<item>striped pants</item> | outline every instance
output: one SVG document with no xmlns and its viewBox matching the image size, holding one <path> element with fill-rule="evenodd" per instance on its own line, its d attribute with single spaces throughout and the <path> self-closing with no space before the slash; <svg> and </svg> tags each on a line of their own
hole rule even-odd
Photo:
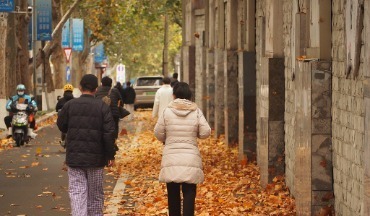
<svg viewBox="0 0 370 216">
<path fill-rule="evenodd" d="M 103 182 L 103 178 L 104 168 L 76 168 L 68 167 L 69 185 L 69 193 L 71 205 L 72 212 L 72 216 L 103 216 L 104 199 Z"/>
</svg>

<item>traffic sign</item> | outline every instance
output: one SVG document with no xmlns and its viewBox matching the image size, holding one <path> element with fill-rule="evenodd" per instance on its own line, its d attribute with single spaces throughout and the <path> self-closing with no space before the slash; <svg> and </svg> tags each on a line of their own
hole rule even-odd
<svg viewBox="0 0 370 216">
<path fill-rule="evenodd" d="M 67 64 L 70 60 L 71 54 L 72 53 L 72 49 L 70 48 L 64 48 L 64 52 L 66 57 Z"/>
</svg>

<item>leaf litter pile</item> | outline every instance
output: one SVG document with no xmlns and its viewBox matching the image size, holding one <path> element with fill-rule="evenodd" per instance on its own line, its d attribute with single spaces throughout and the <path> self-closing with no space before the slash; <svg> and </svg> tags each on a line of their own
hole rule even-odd
<svg viewBox="0 0 370 216">
<path fill-rule="evenodd" d="M 214 215 L 296 215 L 295 202 L 291 197 L 288 190 L 284 183 L 284 177 L 278 177 L 274 178 L 273 183 L 268 185 L 265 189 L 260 186 L 259 181 L 260 177 L 259 170 L 255 163 L 249 163 L 245 160 L 238 160 L 238 149 L 233 147 L 227 147 L 223 141 L 222 136 L 218 139 L 210 138 L 198 142 L 202 156 L 205 176 L 205 181 L 197 186 L 196 207 L 195 215 L 203 216 Z M 136 135 L 123 129 L 118 143 L 120 150 L 117 155 L 116 166 L 112 171 L 119 175 L 123 174 L 128 177 L 124 182 L 126 186 L 124 194 L 120 195 L 124 197 L 119 205 L 118 215 L 167 215 L 167 202 L 166 185 L 158 181 L 163 144 L 154 137 L 153 130 L 155 122 L 151 117 L 149 111 L 140 111 L 135 113 L 137 117 L 133 128 L 143 128 Z"/>
</svg>

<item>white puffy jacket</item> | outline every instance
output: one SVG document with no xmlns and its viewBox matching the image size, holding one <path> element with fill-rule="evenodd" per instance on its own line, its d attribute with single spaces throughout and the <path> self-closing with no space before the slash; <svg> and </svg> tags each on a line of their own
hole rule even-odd
<svg viewBox="0 0 370 216">
<path fill-rule="evenodd" d="M 162 158 L 161 169 L 159 177 L 159 181 L 169 183 L 169 182 L 198 184 L 204 181 L 204 176 L 201 156 L 197 144 L 197 138 L 206 138 L 211 134 L 211 129 L 202 112 L 194 102 L 182 99 L 176 99 L 170 103 L 159 118 L 154 130 L 155 136 L 161 141 L 165 142 Z"/>
</svg>

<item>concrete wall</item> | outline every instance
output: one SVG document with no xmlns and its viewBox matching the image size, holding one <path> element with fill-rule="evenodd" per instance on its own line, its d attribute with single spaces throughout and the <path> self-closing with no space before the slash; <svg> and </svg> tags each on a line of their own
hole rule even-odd
<svg viewBox="0 0 370 216">
<path fill-rule="evenodd" d="M 238 47 L 238 62 L 234 63 L 226 58 L 230 36 L 227 30 L 232 24 L 226 8 L 237 1 L 212 0 L 202 1 L 205 6 L 204 19 L 198 14 L 201 8 L 193 6 L 199 1 L 184 0 L 184 34 L 183 61 L 184 81 L 195 80 L 196 100 L 207 112 L 207 118 L 216 130 L 215 135 L 228 134 L 228 122 L 232 113 L 224 112 L 228 105 L 223 100 L 223 94 L 230 85 L 227 78 L 230 63 L 238 67 L 238 79 L 239 109 L 239 139 L 244 139 L 246 123 L 240 121 L 247 121 L 245 104 L 248 104 L 248 77 L 255 79 L 257 156 L 258 163 L 261 167 L 261 179 L 264 184 L 275 174 L 268 171 L 281 145 L 285 155 L 284 163 L 286 183 L 296 200 L 298 215 L 318 215 L 323 207 L 332 205 L 334 201 L 332 194 L 334 189 L 336 215 L 370 215 L 370 144 L 370 101 L 370 0 L 282 0 L 277 4 L 275 0 L 255 0 L 255 39 L 246 41 L 241 31 L 245 31 L 248 36 L 251 30 L 241 26 L 237 35 L 242 35 Z M 274 101 L 269 88 L 271 84 L 269 80 L 272 65 L 264 63 L 281 58 L 283 74 L 284 96 L 284 106 L 283 119 L 276 122 L 269 119 L 271 112 L 270 107 Z M 250 73 L 244 68 L 255 60 L 255 73 Z M 241 17 L 240 6 L 249 4 L 251 0 L 238 0 L 238 13 Z M 278 146 L 268 146 L 269 142 L 278 140 L 283 137 Z M 245 151 L 243 141 L 239 143 L 239 151 Z M 253 55 L 254 51 L 256 56 L 245 59 L 244 54 Z M 273 40 L 280 37 L 283 44 L 277 43 Z M 200 39 L 194 38 L 194 31 L 199 33 Z M 277 20 L 275 13 L 279 13 L 282 23 Z M 285 130 L 273 129 L 274 124 Z M 250 49 L 252 42 L 256 50 Z M 305 58 L 317 59 L 311 62 Z M 189 74 L 192 70 L 197 72 L 193 75 Z M 360 16 L 363 8 L 365 16 Z M 241 48 L 240 44 L 249 44 Z M 207 89 L 202 88 L 205 82 Z M 243 20 L 239 17 L 236 22 Z M 202 28 L 205 33 L 203 38 Z"/>
<path fill-rule="evenodd" d="M 333 0 L 333 8 L 332 39 L 333 47 L 332 51 L 333 65 L 333 81 L 332 85 L 333 95 L 332 107 L 333 123 L 333 143 L 334 189 L 336 201 L 335 203 L 336 215 L 365 215 L 363 207 L 364 192 L 370 189 L 364 187 L 364 157 L 363 153 L 365 145 L 369 145 L 364 141 L 365 127 L 364 129 L 365 117 L 364 90 L 364 71 L 370 69 L 365 67 L 364 51 L 364 46 L 361 47 L 361 60 L 360 69 L 357 77 L 346 75 L 346 47 L 345 20 L 351 18 L 345 14 L 345 5 L 344 1 L 338 0 Z M 362 44 L 370 42 L 368 37 L 362 37 Z M 368 9 L 365 13 L 369 13 Z"/>
</svg>

